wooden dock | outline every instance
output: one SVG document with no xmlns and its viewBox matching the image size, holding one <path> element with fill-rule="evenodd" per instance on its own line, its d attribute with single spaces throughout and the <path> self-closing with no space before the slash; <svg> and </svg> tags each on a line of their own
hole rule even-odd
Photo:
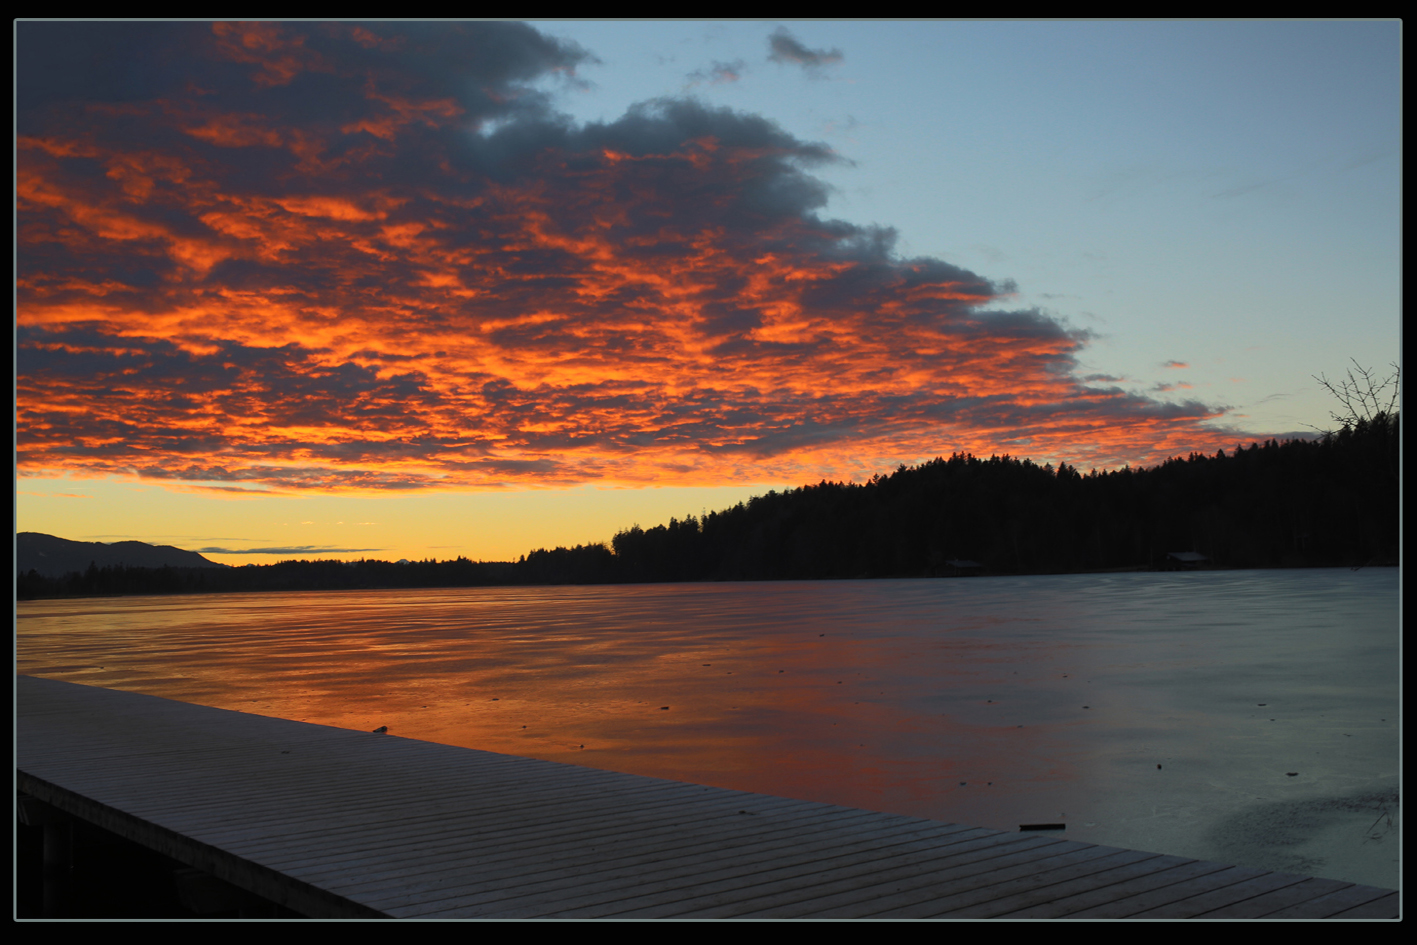
<svg viewBox="0 0 1417 945">
<path fill-rule="evenodd" d="M 474 918 L 1311 918 L 1396 919 L 1401 905 L 1397 891 L 1069 841 L 1054 833 L 1010 833 L 670 781 L 204 707 L 143 695 L 19 675 L 17 685 L 17 788 L 30 796 L 306 916 L 321 917 Z"/>
</svg>

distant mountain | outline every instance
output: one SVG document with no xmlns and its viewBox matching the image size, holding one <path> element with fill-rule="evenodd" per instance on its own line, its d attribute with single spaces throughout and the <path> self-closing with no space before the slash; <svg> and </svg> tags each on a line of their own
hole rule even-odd
<svg viewBox="0 0 1417 945">
<path fill-rule="evenodd" d="M 223 568 L 228 566 L 207 559 L 198 553 L 166 545 L 153 545 L 138 541 L 126 541 L 111 543 L 72 541 L 41 533 L 21 532 L 16 535 L 16 563 L 19 574 L 33 570 L 44 577 L 59 578 L 71 572 L 84 572 L 92 562 L 100 568 L 117 565 L 132 567 L 160 568 L 165 566 L 182 567 Z"/>
</svg>

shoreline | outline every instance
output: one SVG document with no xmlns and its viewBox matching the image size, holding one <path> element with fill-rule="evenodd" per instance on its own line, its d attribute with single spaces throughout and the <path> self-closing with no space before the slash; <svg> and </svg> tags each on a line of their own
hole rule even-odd
<svg viewBox="0 0 1417 945">
<path fill-rule="evenodd" d="M 1358 565 L 1332 564 L 1256 567 L 1243 567 L 1218 565 L 1162 567 L 1134 565 L 1100 569 L 1019 572 L 1009 571 L 982 571 L 966 574 L 909 574 L 874 576 L 869 575 L 789 578 L 730 578 L 666 581 L 428 583 L 374 583 L 356 586 L 291 586 L 218 588 L 202 587 L 169 591 L 135 590 L 131 592 L 59 594 L 27 596 L 17 593 L 15 599 L 17 603 L 24 601 L 116 599 L 134 597 L 187 597 L 213 594 L 339 591 L 446 590 L 477 588 L 555 587 L 601 587 L 669 584 L 778 583 L 849 581 L 936 580 L 963 580 L 994 577 L 1042 577 L 1139 573 L 1196 573 L 1254 571 L 1283 571 L 1347 569 L 1355 572 L 1377 568 L 1401 568 L 1401 562 L 1386 559 Z"/>
</svg>

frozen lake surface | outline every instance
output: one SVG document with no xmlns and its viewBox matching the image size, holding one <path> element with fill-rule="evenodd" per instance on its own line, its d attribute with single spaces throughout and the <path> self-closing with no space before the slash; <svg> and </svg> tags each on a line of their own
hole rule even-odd
<svg viewBox="0 0 1417 945">
<path fill-rule="evenodd" d="M 1399 573 L 1389 568 L 1007 577 L 931 580 L 746 583 L 244 594 L 22 602 L 17 607 L 17 672 L 225 708 L 394 735 L 648 775 L 1006 830 L 1033 823 L 1066 823 L 1066 838 L 1395 888 L 1399 887 Z"/>
</svg>

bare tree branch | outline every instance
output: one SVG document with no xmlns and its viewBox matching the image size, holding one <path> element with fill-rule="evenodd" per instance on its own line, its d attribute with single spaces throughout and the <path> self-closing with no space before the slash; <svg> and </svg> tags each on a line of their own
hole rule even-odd
<svg viewBox="0 0 1417 945">
<path fill-rule="evenodd" d="M 1355 428 L 1361 423 L 1367 424 L 1380 415 L 1391 416 L 1398 402 L 1400 390 L 1400 366 L 1392 362 L 1393 374 L 1380 380 L 1371 368 L 1364 368 L 1353 358 L 1354 367 L 1348 370 L 1346 380 L 1331 381 L 1323 374 L 1313 377 L 1343 405 L 1344 413 L 1330 412 L 1331 418 L 1345 428 Z"/>
</svg>

